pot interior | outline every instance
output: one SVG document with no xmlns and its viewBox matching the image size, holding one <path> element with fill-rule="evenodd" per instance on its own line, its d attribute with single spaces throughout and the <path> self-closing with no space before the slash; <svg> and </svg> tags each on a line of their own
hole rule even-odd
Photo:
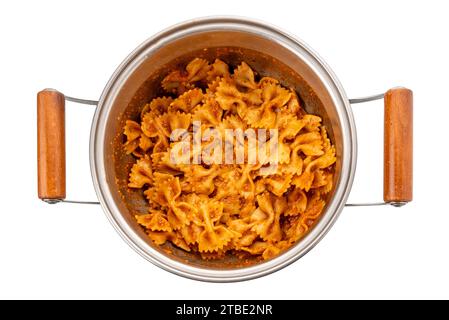
<svg viewBox="0 0 449 320">
<path fill-rule="evenodd" d="M 321 116 L 331 139 L 336 147 L 337 158 L 333 191 L 329 193 L 328 204 L 334 195 L 334 191 L 340 180 L 343 147 L 341 125 L 337 111 L 326 84 L 312 67 L 305 52 L 299 53 L 281 42 L 250 30 L 224 30 L 218 28 L 206 31 L 196 30 L 175 38 L 157 37 L 139 49 L 148 51 L 144 54 L 137 52 L 132 60 L 132 65 L 123 66 L 133 71 L 121 76 L 119 88 L 113 97 L 105 125 L 104 154 L 105 177 L 110 193 L 128 228 L 137 234 L 142 240 L 162 254 L 183 263 L 202 268 L 215 269 L 239 268 L 261 262 L 257 259 L 241 260 L 229 255 L 225 259 L 206 261 L 194 253 L 188 253 L 169 244 L 162 246 L 153 245 L 151 241 L 134 219 L 135 213 L 147 213 L 148 206 L 141 190 L 127 188 L 128 175 L 135 160 L 131 155 L 126 155 L 123 149 L 123 127 L 127 119 L 138 120 L 142 106 L 155 97 L 167 94 L 160 89 L 160 81 L 171 71 L 184 66 L 195 57 L 205 58 L 211 62 L 218 58 L 229 64 L 231 69 L 244 61 L 261 76 L 268 76 L 278 79 L 283 86 L 295 88 L 307 112 Z M 321 215 L 321 219 L 328 214 L 335 214 L 326 207 Z M 294 250 L 297 244 L 288 250 Z"/>
</svg>

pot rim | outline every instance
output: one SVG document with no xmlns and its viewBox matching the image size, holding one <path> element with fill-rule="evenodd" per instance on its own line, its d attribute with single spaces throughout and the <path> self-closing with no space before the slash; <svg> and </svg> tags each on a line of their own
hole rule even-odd
<svg viewBox="0 0 449 320">
<path fill-rule="evenodd" d="M 146 259 L 161 268 L 172 273 L 195 280 L 214 282 L 231 282 L 248 280 L 260 277 L 279 270 L 289 265 L 300 258 L 313 248 L 326 234 L 335 222 L 342 210 L 350 193 L 356 168 L 357 148 L 356 128 L 350 104 L 343 88 L 336 76 L 330 68 L 311 48 L 298 38 L 282 30 L 267 23 L 247 18 L 231 16 L 213 16 L 189 20 L 175 25 L 164 30 L 149 38 L 135 49 L 119 66 L 113 74 L 105 87 L 98 103 L 92 123 L 90 139 L 90 165 L 92 178 L 97 196 L 108 219 L 124 240 L 137 252 Z M 127 224 L 114 201 L 108 188 L 104 159 L 104 141 L 106 121 L 116 94 L 121 87 L 123 80 L 127 78 L 151 51 L 167 42 L 183 36 L 201 31 L 219 30 L 251 31 L 287 46 L 297 55 L 301 53 L 323 82 L 336 107 L 338 116 L 342 125 L 342 159 L 340 180 L 335 189 L 334 194 L 325 212 L 320 220 L 309 233 L 294 246 L 273 259 L 248 267 L 221 270 L 198 267 L 182 263 L 165 255 L 153 248 L 140 238 Z"/>
</svg>

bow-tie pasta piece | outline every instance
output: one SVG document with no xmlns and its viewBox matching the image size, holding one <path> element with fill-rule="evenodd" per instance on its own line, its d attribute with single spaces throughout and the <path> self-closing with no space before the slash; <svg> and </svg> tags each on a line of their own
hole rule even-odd
<svg viewBox="0 0 449 320">
<path fill-rule="evenodd" d="M 151 156 L 153 169 L 159 173 L 163 173 L 175 176 L 176 175 L 181 175 L 182 173 L 181 169 L 180 168 L 177 164 L 172 162 L 170 156 L 170 152 L 168 151 L 164 151 L 166 152 L 161 152 L 153 153 Z"/>
<path fill-rule="evenodd" d="M 167 92 L 177 94 L 179 95 L 192 88 L 194 88 L 194 83 L 201 81 L 206 79 L 211 68 L 209 64 L 205 59 L 195 58 L 186 66 L 185 70 L 176 70 L 168 74 L 162 81 L 161 85 Z"/>
<path fill-rule="evenodd" d="M 206 79 L 211 68 L 207 60 L 196 58 L 190 62 L 186 67 L 188 81 L 191 82 L 195 82 L 200 81 Z"/>
<path fill-rule="evenodd" d="M 190 113 L 193 108 L 199 104 L 200 104 L 203 99 L 203 94 L 201 89 L 193 89 L 188 91 L 181 95 L 173 101 L 170 105 L 168 109 L 170 111 L 180 111 L 188 113 Z"/>
<path fill-rule="evenodd" d="M 223 110 L 215 100 L 208 98 L 204 104 L 195 108 L 192 119 L 194 121 L 199 121 L 203 124 L 209 125 L 215 127 L 220 125 L 223 113 Z"/>
<path fill-rule="evenodd" d="M 145 185 L 151 185 L 153 181 L 153 175 L 151 162 L 149 158 L 145 157 L 140 159 L 132 166 L 131 171 L 129 175 L 129 180 L 128 187 L 140 189 Z"/>
<path fill-rule="evenodd" d="M 171 242 L 178 247 L 188 252 L 192 250 L 191 249 L 180 235 L 174 232 L 168 232 L 152 231 L 148 231 L 147 233 L 150 239 L 157 245 L 162 245 L 169 241 Z"/>
<path fill-rule="evenodd" d="M 234 74 L 233 76 L 235 81 L 237 85 L 248 89 L 256 89 L 257 85 L 255 81 L 255 76 L 253 70 L 244 62 L 242 62 L 238 67 L 238 68 L 234 70 Z"/>
<path fill-rule="evenodd" d="M 140 139 L 142 135 L 142 131 L 139 124 L 136 122 L 131 120 L 127 120 L 124 127 L 124 134 L 126 137 L 126 141 L 124 145 L 124 148 L 126 152 L 126 154 L 137 153 L 136 156 L 139 156 L 139 152 L 138 154 L 137 149 L 138 148 L 140 143 Z"/>
<path fill-rule="evenodd" d="M 147 229 L 153 231 L 162 231 L 171 232 L 172 230 L 171 226 L 167 219 L 166 214 L 158 210 L 151 210 L 150 214 L 136 215 L 135 217 L 138 223 Z"/>
<path fill-rule="evenodd" d="M 262 89 L 261 95 L 262 97 L 262 104 L 259 106 L 250 107 L 247 111 L 245 116 L 246 120 L 250 126 L 257 128 L 275 128 L 277 119 L 277 114 L 285 104 L 289 101 L 291 97 L 291 93 L 287 90 L 276 84 L 267 83 Z"/>
<path fill-rule="evenodd" d="M 264 194 L 257 196 L 257 202 L 259 207 L 252 213 L 251 218 L 251 222 L 255 224 L 251 229 L 256 232 L 263 240 L 268 241 L 280 241 L 282 238 L 282 233 L 280 223 L 280 212 L 275 212 L 273 205 L 273 200 L 274 196 L 272 196 L 268 193 L 264 193 Z"/>
<path fill-rule="evenodd" d="M 151 112 L 153 116 L 157 116 L 161 115 L 166 112 L 167 112 L 169 106 L 173 100 L 171 97 L 162 97 L 158 98 L 154 98 L 150 103 L 145 104 L 142 110 L 140 116 L 142 120 L 145 115 L 145 114 Z"/>
<path fill-rule="evenodd" d="M 240 236 L 240 234 L 231 230 L 222 224 L 218 223 L 223 213 L 223 204 L 218 202 L 212 201 L 206 204 L 202 204 L 199 209 L 203 217 L 203 223 L 204 229 L 199 236 L 198 243 L 198 248 L 200 252 L 215 252 L 221 250 L 234 238 Z"/>
<path fill-rule="evenodd" d="M 243 99 L 243 95 L 235 86 L 230 79 L 223 78 L 219 83 L 216 89 L 215 98 L 218 103 L 223 110 L 229 110 L 246 109 L 247 105 Z"/>
<path fill-rule="evenodd" d="M 230 77 L 229 66 L 224 62 L 219 59 L 216 59 L 213 64 L 212 64 L 210 69 L 207 74 L 207 78 L 209 83 L 219 78 L 225 77 L 228 78 Z"/>
</svg>

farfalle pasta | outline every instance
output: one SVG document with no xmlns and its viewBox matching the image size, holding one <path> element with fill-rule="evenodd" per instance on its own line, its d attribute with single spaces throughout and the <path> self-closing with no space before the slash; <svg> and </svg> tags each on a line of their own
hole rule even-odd
<svg viewBox="0 0 449 320">
<path fill-rule="evenodd" d="M 335 160 L 335 149 L 319 116 L 306 113 L 295 91 L 282 86 L 278 80 L 268 77 L 260 78 L 244 61 L 233 70 L 224 62 L 217 59 L 213 63 L 196 57 L 184 69 L 171 72 L 160 83 L 167 96 L 156 97 L 142 107 L 139 120 L 127 120 L 124 127 L 124 152 L 134 157 L 135 161 L 129 172 L 128 188 L 141 189 L 148 203 L 148 212 L 134 216 L 156 246 L 169 242 L 183 250 L 194 253 L 206 260 L 223 258 L 231 254 L 241 258 L 252 256 L 270 259 L 292 246 L 306 234 L 320 216 L 325 206 L 326 195 L 332 190 Z M 260 152 L 263 146 L 276 161 Z M 264 131 L 276 134 L 262 140 Z M 233 162 L 226 162 L 229 149 Z M 258 144 L 252 143 L 251 132 Z"/>
</svg>

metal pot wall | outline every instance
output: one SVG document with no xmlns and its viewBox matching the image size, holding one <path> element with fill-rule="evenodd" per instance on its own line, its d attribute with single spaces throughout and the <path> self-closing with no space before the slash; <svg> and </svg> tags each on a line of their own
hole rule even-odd
<svg viewBox="0 0 449 320">
<path fill-rule="evenodd" d="M 383 94 L 365 98 L 349 100 L 336 76 L 322 59 L 301 41 L 291 35 L 264 23 L 240 18 L 213 17 L 192 20 L 172 27 L 148 39 L 130 54 L 114 73 L 105 88 L 98 102 L 68 97 L 54 90 L 46 89 L 38 93 L 38 136 L 39 198 L 50 203 L 67 202 L 84 202 L 65 200 L 65 187 L 64 100 L 96 105 L 96 112 L 92 123 L 90 143 L 90 158 L 92 177 L 99 201 L 112 225 L 128 244 L 142 256 L 159 267 L 176 274 L 198 280 L 222 282 L 246 280 L 266 275 L 282 268 L 299 259 L 320 241 L 336 220 L 345 205 L 350 192 L 355 172 L 357 153 L 357 137 L 350 104 L 384 98 Z M 156 94 L 155 86 L 159 83 L 164 71 L 173 66 L 184 63 L 198 54 L 210 58 L 222 55 L 230 63 L 245 60 L 259 73 L 279 78 L 283 84 L 295 87 L 309 112 L 319 114 L 329 129 L 332 140 L 337 149 L 336 183 L 321 218 L 307 235 L 290 249 L 273 259 L 248 266 L 238 266 L 232 263 L 220 265 L 208 264 L 193 257 L 169 254 L 154 245 L 133 219 L 131 200 L 124 197 L 117 182 L 117 163 L 115 143 L 121 135 L 124 116 L 131 114 L 148 98 Z M 385 94 L 385 150 L 384 203 L 399 206 L 412 200 L 412 93 L 409 89 L 395 88 Z M 222 48 L 230 48 L 224 55 Z"/>
</svg>

